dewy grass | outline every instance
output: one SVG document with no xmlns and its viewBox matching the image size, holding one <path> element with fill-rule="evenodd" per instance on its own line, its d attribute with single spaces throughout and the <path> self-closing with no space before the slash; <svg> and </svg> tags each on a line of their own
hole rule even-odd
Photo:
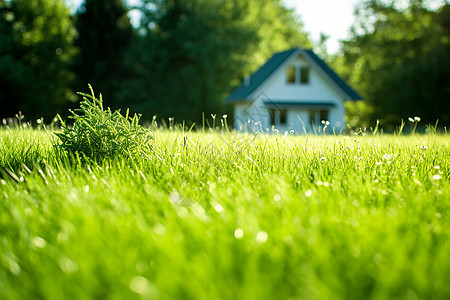
<svg viewBox="0 0 450 300">
<path fill-rule="evenodd" d="M 78 93 L 83 96 L 83 100 L 80 104 L 80 109 L 72 110 L 70 118 L 74 120 L 74 125 L 70 127 L 58 116 L 61 123 L 62 132 L 56 134 L 60 141 L 57 145 L 57 147 L 64 149 L 71 153 L 81 155 L 98 160 L 109 158 L 113 158 L 117 156 L 126 157 L 147 156 L 151 148 L 150 142 L 153 138 L 153 133 L 149 130 L 139 125 L 140 116 L 136 114 L 132 117 L 129 117 L 129 110 L 124 117 L 119 111 L 112 112 L 110 108 L 104 109 L 101 96 L 97 99 L 90 84 L 91 95 L 82 93 Z"/>
<path fill-rule="evenodd" d="M 0 130 L 0 173 L 3 172 L 15 171 L 24 168 L 32 169 L 37 165 L 41 166 L 45 165 L 45 162 L 49 153 L 48 149 L 51 145 L 46 132 L 42 130 L 33 130 L 30 126 L 23 127 L 22 126 L 14 128 L 5 127 Z M 4 173 L 0 175 L 0 177 L 3 177 Z"/>
<path fill-rule="evenodd" d="M 41 155 L 48 157 L 44 168 L 20 169 L 0 180 L 0 299 L 381 299 L 449 299 L 450 257 L 450 137 L 436 134 L 401 136 L 296 136 L 229 134 L 156 130 L 152 151 L 131 165 L 126 157 L 117 156 L 97 162 L 82 162 L 53 154 L 57 148 L 42 146 Z M 18 148 L 9 143 L 1 155 L 7 157 Z M 31 137 L 30 141 L 48 145 L 50 139 Z M 12 137 L 13 132 L 0 130 L 0 136 Z"/>
</svg>

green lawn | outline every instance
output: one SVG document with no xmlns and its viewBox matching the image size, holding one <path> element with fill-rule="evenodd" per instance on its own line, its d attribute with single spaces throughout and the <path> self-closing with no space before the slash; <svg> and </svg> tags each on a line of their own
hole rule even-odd
<svg viewBox="0 0 450 300">
<path fill-rule="evenodd" d="M 448 135 L 303 136 L 259 135 L 213 132 L 184 132 L 180 130 L 156 130 L 147 156 L 117 157 L 97 162 L 65 154 L 52 146 L 53 135 L 42 130 L 2 128 L 0 135 L 0 299 L 411 299 L 450 299 L 450 139 Z"/>
</svg>

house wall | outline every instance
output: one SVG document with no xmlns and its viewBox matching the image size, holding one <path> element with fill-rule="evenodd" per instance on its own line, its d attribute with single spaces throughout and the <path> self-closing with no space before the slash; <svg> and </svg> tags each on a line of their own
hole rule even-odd
<svg viewBox="0 0 450 300">
<path fill-rule="evenodd" d="M 256 129 L 267 131 L 272 131 L 269 112 L 264 103 L 268 101 L 275 103 L 280 100 L 284 102 L 297 102 L 334 103 L 335 105 L 329 111 L 328 120 L 330 124 L 327 129 L 328 132 L 339 132 L 344 126 L 344 121 L 345 109 L 343 104 L 343 100 L 337 91 L 305 60 L 299 56 L 285 62 L 275 73 L 270 76 L 267 81 L 250 96 L 255 100 L 235 105 L 235 128 L 239 130 L 252 131 Z M 293 130 L 297 133 L 318 132 L 322 130 L 323 125 L 319 123 L 313 129 L 309 117 L 309 108 L 290 108 L 287 112 L 286 124 L 275 124 L 274 128 L 282 132 Z M 291 65 L 298 67 L 303 66 L 308 66 L 310 70 L 309 79 L 309 83 L 305 84 L 287 84 L 285 68 Z"/>
<path fill-rule="evenodd" d="M 234 129 L 241 131 L 252 131 L 250 132 L 262 131 L 266 132 L 270 127 L 271 129 L 269 112 L 263 102 L 263 98 L 259 97 L 259 98 L 252 102 L 243 103 L 235 104 L 234 109 Z"/>
</svg>

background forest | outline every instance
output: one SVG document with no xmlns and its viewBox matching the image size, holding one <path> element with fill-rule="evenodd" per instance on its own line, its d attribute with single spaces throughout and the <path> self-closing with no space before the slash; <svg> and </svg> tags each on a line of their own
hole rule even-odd
<svg viewBox="0 0 450 300">
<path fill-rule="evenodd" d="M 143 0 L 132 6 L 120 0 L 87 0 L 72 14 L 64 0 L 0 0 L 0 118 L 11 117 L 21 111 L 30 121 L 42 117 L 48 122 L 58 113 L 66 112 L 68 108 L 77 106 L 75 91 L 86 91 L 88 82 L 103 95 L 105 104 L 114 109 L 130 107 L 132 111 L 142 113 L 144 119 L 173 117 L 177 120 L 198 121 L 205 115 L 228 112 L 222 100 L 241 82 L 245 75 L 254 71 L 275 52 L 294 47 L 313 48 L 345 79 L 365 98 L 364 102 L 347 104 L 350 126 L 368 126 L 380 118 L 386 129 L 411 116 L 420 116 L 425 123 L 450 125 L 450 5 L 446 1 L 436 10 L 428 9 L 427 1 L 410 0 L 400 6 L 397 1 L 362 0 L 355 9 L 356 20 L 350 38 L 343 42 L 338 54 L 329 55 L 320 41 L 311 41 L 303 28 L 301 19 L 280 0 Z M 129 11 L 138 17 L 130 20 Z"/>
</svg>

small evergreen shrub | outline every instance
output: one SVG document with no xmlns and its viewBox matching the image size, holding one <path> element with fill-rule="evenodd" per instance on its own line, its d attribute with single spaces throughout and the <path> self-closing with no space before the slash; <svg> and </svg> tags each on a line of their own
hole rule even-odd
<svg viewBox="0 0 450 300">
<path fill-rule="evenodd" d="M 71 114 L 70 118 L 74 120 L 74 124 L 70 127 L 63 121 L 59 114 L 57 116 L 61 124 L 62 132 L 54 134 L 59 138 L 60 143 L 56 146 L 74 154 L 82 155 L 97 160 L 101 160 L 106 158 L 144 156 L 151 150 L 150 142 L 153 138 L 153 132 L 139 125 L 140 115 L 135 114 L 133 117 L 129 117 L 129 109 L 124 117 L 119 110 L 112 112 L 110 108 L 104 109 L 101 93 L 98 100 L 95 96 L 91 85 L 89 85 L 91 95 L 83 93 L 77 93 L 84 97 L 79 109 L 69 110 Z"/>
</svg>

